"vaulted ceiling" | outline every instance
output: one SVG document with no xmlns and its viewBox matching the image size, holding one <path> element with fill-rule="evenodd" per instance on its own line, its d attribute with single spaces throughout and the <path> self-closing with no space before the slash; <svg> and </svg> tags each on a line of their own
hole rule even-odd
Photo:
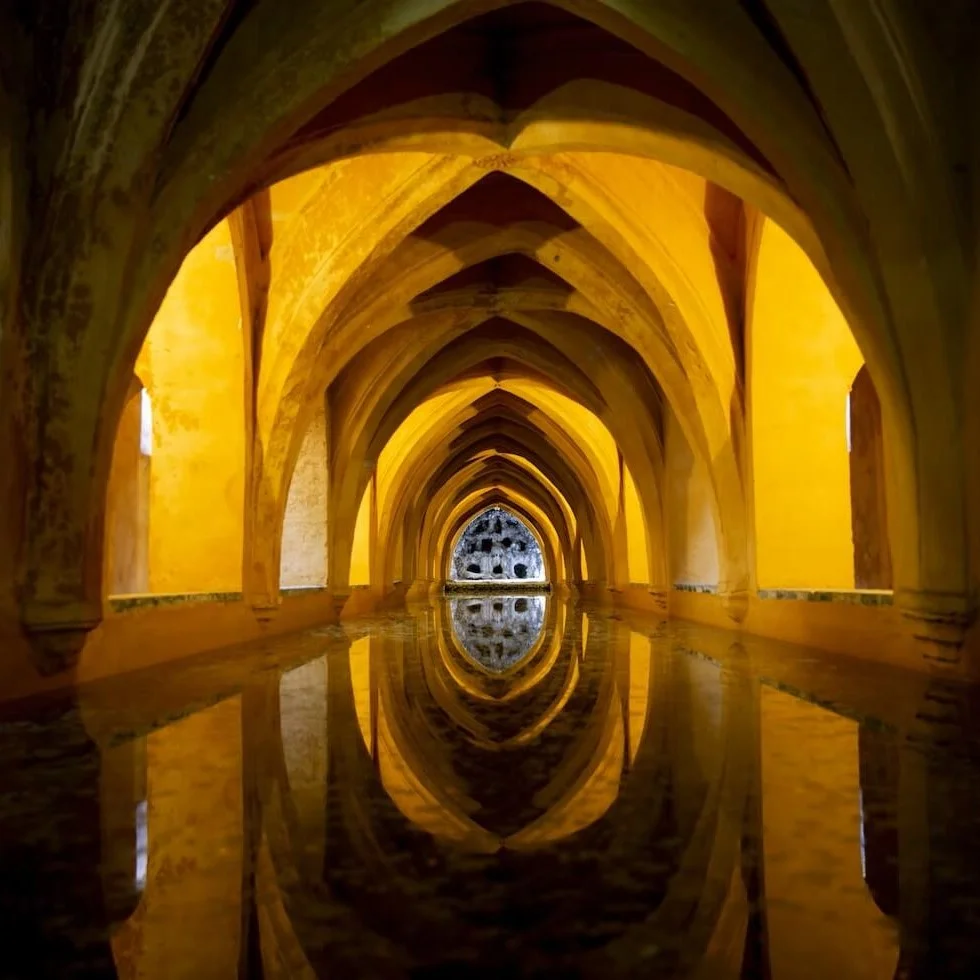
<svg viewBox="0 0 980 980">
<path fill-rule="evenodd" d="M 964 49 L 949 22 L 969 23 L 968 4 L 953 5 L 942 30 L 922 4 L 833 3 L 745 2 L 374 0 L 367 2 L 216 0 L 166 6 L 90 1 L 8 8 L 3 25 L 23 45 L 5 45 L 4 97 L 13 121 L 4 159 L 4 193 L 15 219 L 5 249 L 16 282 L 4 337 L 23 369 L 18 450 L 30 457 L 23 620 L 39 629 L 98 618 L 102 496 L 115 427 L 140 343 L 183 257 L 215 223 L 228 216 L 238 265 L 250 381 L 249 593 L 275 596 L 278 539 L 291 473 L 312 411 L 329 390 L 337 576 L 369 472 L 379 471 L 380 524 L 403 549 L 384 558 L 391 572 L 411 564 L 404 535 L 424 536 L 428 509 L 456 471 L 473 474 L 443 503 L 458 521 L 489 492 L 565 517 L 565 550 L 581 524 L 593 522 L 589 559 L 613 576 L 617 500 L 604 445 L 610 440 L 642 497 L 652 576 L 662 581 L 657 521 L 664 420 L 669 413 L 710 473 L 726 590 L 745 587 L 748 551 L 742 465 L 746 304 L 760 222 L 776 220 L 809 256 L 848 318 L 881 394 L 897 480 L 896 506 L 911 536 L 896 558 L 902 581 L 962 593 L 968 566 L 962 502 L 965 471 L 947 451 L 964 415 L 956 368 L 967 347 L 975 227 L 966 196 L 970 138 L 960 124 Z"/>
</svg>

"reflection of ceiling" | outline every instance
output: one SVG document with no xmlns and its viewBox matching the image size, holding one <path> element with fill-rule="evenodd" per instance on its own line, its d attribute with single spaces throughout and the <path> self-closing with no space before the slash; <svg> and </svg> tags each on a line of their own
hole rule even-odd
<svg viewBox="0 0 980 980">
<path fill-rule="evenodd" d="M 544 596 L 490 596 L 486 597 L 470 597 L 451 600 L 451 620 L 454 632 L 462 648 L 479 665 L 492 672 L 503 672 L 523 660 L 534 647 L 541 633 L 544 619 L 545 601 Z"/>
</svg>

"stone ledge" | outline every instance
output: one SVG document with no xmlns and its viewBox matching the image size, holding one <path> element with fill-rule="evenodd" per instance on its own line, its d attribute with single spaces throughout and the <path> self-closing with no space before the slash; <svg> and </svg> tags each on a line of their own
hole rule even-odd
<svg viewBox="0 0 980 980">
<path fill-rule="evenodd" d="M 243 592 L 196 592 L 188 593 L 143 594 L 109 596 L 107 600 L 108 609 L 113 613 L 124 613 L 137 610 L 213 602 L 220 603 L 234 603 L 244 601 Z"/>
<path fill-rule="evenodd" d="M 531 582 L 520 580 L 505 580 L 503 581 L 464 581 L 446 582 L 441 587 L 441 593 L 448 596 L 474 594 L 532 594 L 539 593 L 544 594 L 552 592 L 552 585 L 548 582 Z"/>
<path fill-rule="evenodd" d="M 716 585 L 706 584 L 684 583 L 674 583 L 671 588 L 676 591 L 705 594 L 718 594 L 718 588 Z"/>
<path fill-rule="evenodd" d="M 315 585 L 311 586 L 285 586 L 280 588 L 280 593 L 283 597 L 325 593 L 329 588 L 325 585 Z"/>
<path fill-rule="evenodd" d="M 823 589 L 795 589 L 778 588 L 774 589 L 759 589 L 757 595 L 760 600 L 783 600 L 825 603 L 841 603 L 868 606 L 893 606 L 893 592 L 885 590 L 845 590 Z"/>
</svg>

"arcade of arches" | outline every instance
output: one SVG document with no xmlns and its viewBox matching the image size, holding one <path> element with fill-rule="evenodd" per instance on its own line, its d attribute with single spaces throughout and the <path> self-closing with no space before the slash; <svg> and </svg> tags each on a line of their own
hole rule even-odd
<svg viewBox="0 0 980 980">
<path fill-rule="evenodd" d="M 980 674 L 975 614 L 980 570 L 980 277 L 976 276 L 977 135 L 971 4 L 818 0 L 814 3 L 645 0 L 364 0 L 267 0 L 201 0 L 195 4 L 86 1 L 3 5 L 0 107 L 0 433 L 0 616 L 4 696 L 124 671 L 214 647 L 407 604 L 442 591 L 460 530 L 489 506 L 509 509 L 535 533 L 554 593 L 937 671 Z"/>
</svg>

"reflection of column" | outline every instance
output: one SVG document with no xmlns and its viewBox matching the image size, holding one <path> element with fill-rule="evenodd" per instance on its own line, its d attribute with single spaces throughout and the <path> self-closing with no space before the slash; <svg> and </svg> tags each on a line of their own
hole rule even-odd
<svg viewBox="0 0 980 980">
<path fill-rule="evenodd" d="M 326 773 L 327 765 L 326 726 L 326 666 L 324 657 L 283 673 L 280 684 L 280 716 L 282 747 L 288 783 L 288 795 L 294 809 L 304 851 L 316 867 L 322 866 L 325 846 L 326 824 Z"/>
<path fill-rule="evenodd" d="M 980 838 L 980 781 L 974 720 L 977 716 L 976 695 L 960 686 L 934 681 L 925 697 L 910 744 L 902 747 L 898 785 L 899 872 L 903 980 L 973 980 L 980 975 L 980 943 L 977 938 L 980 921 L 980 867 L 976 859 L 976 843 Z"/>
<path fill-rule="evenodd" d="M 764 857 L 764 819 L 762 793 L 761 683 L 754 678 L 745 682 L 746 703 L 743 712 L 746 740 L 746 760 L 749 790 L 747 794 L 741 844 L 741 876 L 747 908 L 740 976 L 768 980 L 772 978 L 769 950 L 769 938 Z M 741 643 L 735 643 L 729 648 L 730 662 L 737 670 L 749 673 L 749 654 Z"/>
<path fill-rule="evenodd" d="M 144 402 L 148 403 L 148 396 L 135 376 L 129 390 L 116 434 L 106 495 L 105 589 L 109 595 L 146 592 L 148 587 L 149 446 L 143 445 L 142 435 Z"/>
<path fill-rule="evenodd" d="M 54 977 L 115 977 L 99 867 L 101 844 L 99 793 L 99 753 L 82 728 L 76 708 L 64 702 L 40 710 L 31 721 L 20 719 L 4 728 L 4 750 L 0 759 L 0 785 L 3 789 L 3 805 L 0 809 L 0 922 L 4 941 L 0 954 L 0 975 L 15 980 Z"/>
<path fill-rule="evenodd" d="M 132 915 L 138 903 L 145 879 L 145 847 L 140 851 L 142 832 L 145 828 L 146 802 L 146 737 L 135 737 L 118 744 L 105 747 L 101 752 L 100 789 L 102 820 L 102 855 L 101 864 L 108 916 L 112 923 L 121 923 Z"/>
<path fill-rule="evenodd" d="M 147 881 L 139 913 L 141 921 L 135 953 L 134 974 L 142 980 L 233 976 L 238 968 L 241 925 L 241 892 L 243 849 L 242 753 L 240 733 L 242 701 L 236 696 L 157 731 L 147 737 L 148 857 Z"/>
<path fill-rule="evenodd" d="M 694 980 L 727 980 L 758 975 L 741 972 L 748 908 L 742 880 L 741 845 L 752 769 L 745 713 L 752 710 L 752 682 L 733 672 L 722 685 L 716 668 L 707 668 L 714 676 L 697 676 L 690 662 L 653 641 L 653 659 L 647 683 L 648 718 L 630 773 L 624 776 L 619 796 L 606 819 L 603 866 L 612 869 L 640 866 L 651 853 L 657 853 L 657 871 L 649 869 L 649 916 L 595 955 L 595 976 L 632 976 L 618 967 L 643 961 L 646 975 L 682 976 Z M 689 699 L 677 681 L 697 681 L 697 696 Z M 698 744 L 702 726 L 713 730 L 709 744 Z M 679 788 L 686 798 L 678 808 Z M 687 770 L 693 765 L 697 772 L 692 779 Z"/>
<path fill-rule="evenodd" d="M 862 823 L 863 860 L 867 885 L 879 909 L 886 915 L 897 916 L 899 911 L 898 891 L 899 887 L 898 866 L 898 827 L 896 817 L 900 768 L 900 756 L 896 737 L 893 733 L 880 731 L 866 724 L 861 726 L 859 734 L 861 811 Z"/>
<path fill-rule="evenodd" d="M 892 980 L 898 956 L 897 940 L 890 922 L 876 906 L 863 878 L 857 723 L 765 686 L 761 698 L 763 845 L 770 956 L 773 980 Z"/>
</svg>

